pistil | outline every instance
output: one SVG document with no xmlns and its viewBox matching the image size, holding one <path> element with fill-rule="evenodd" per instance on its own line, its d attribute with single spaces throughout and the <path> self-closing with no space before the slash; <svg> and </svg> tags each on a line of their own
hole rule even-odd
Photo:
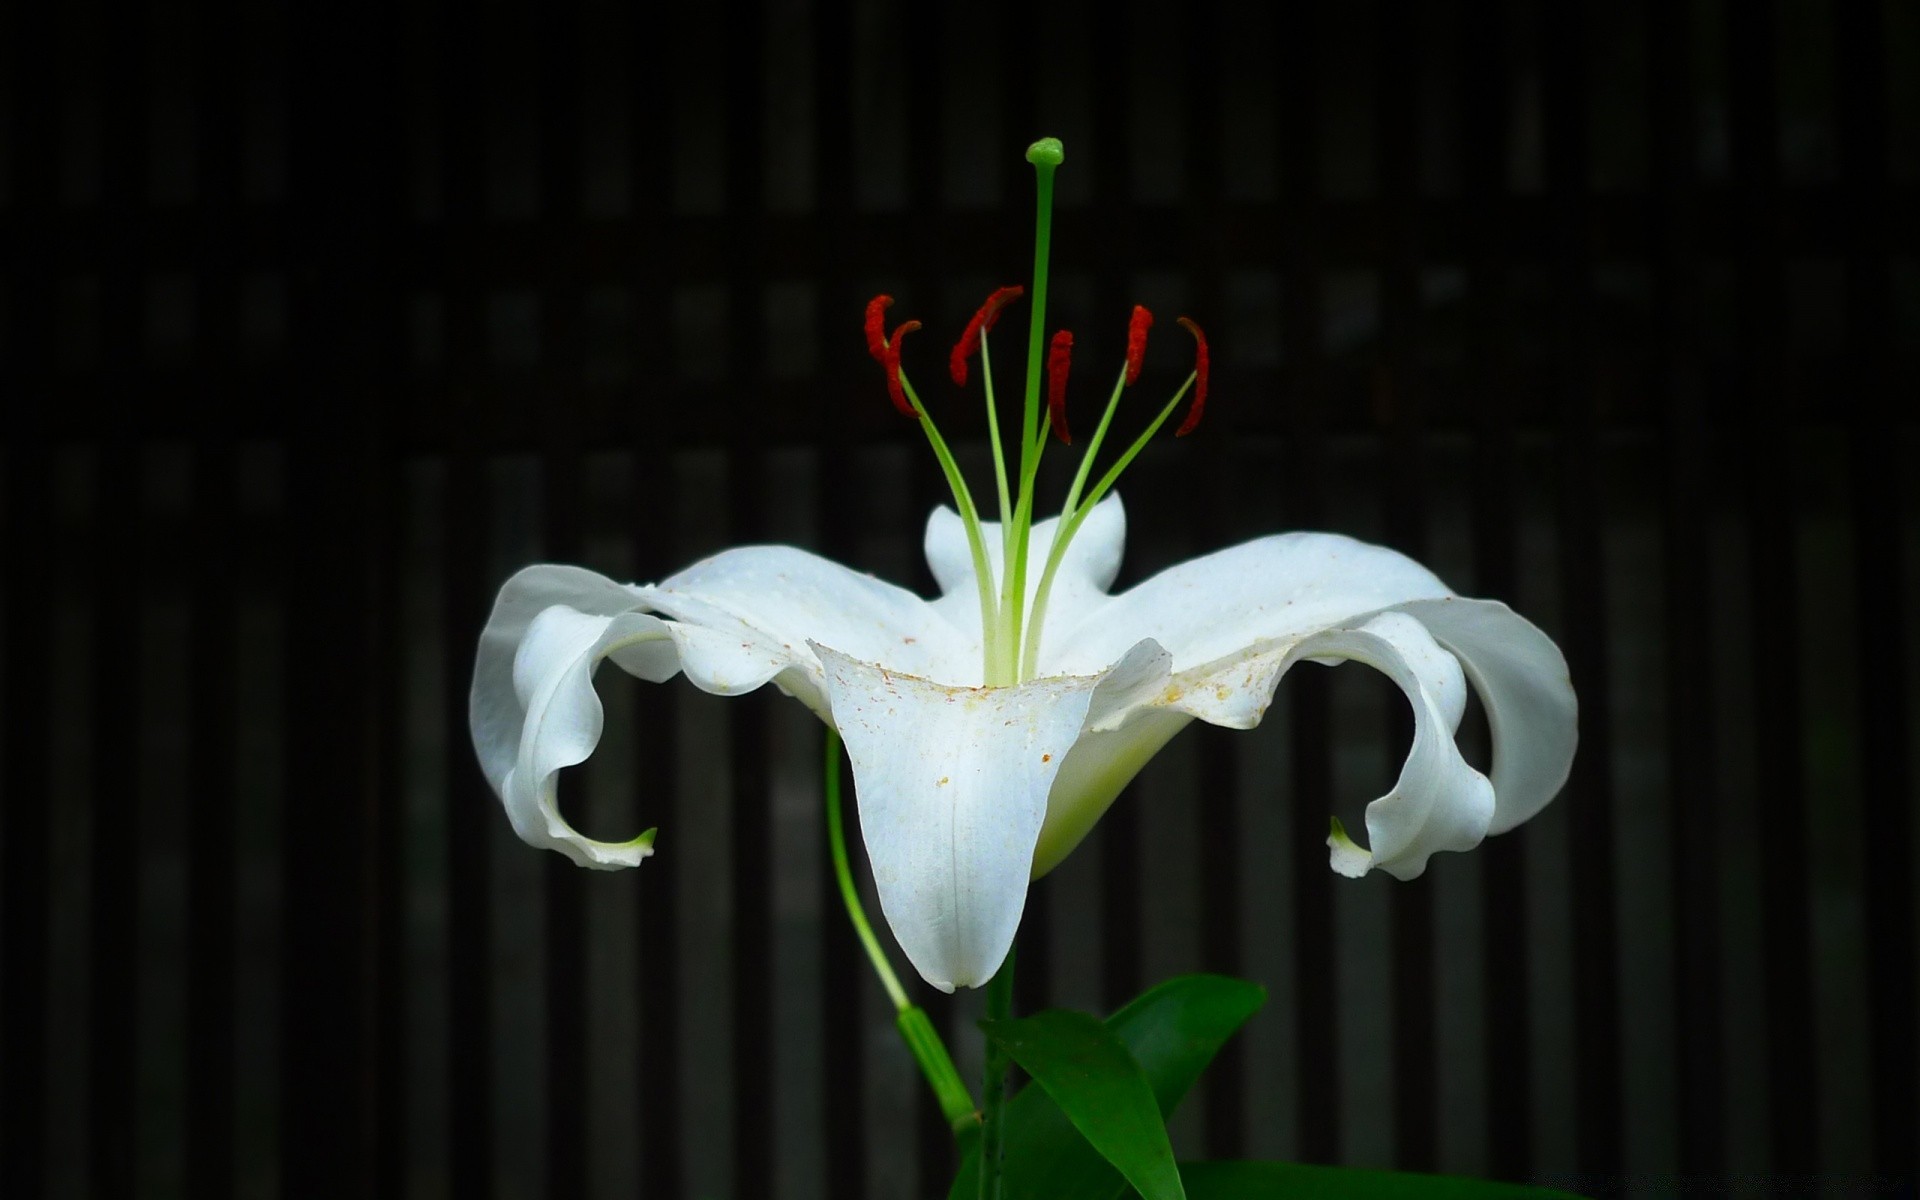
<svg viewBox="0 0 1920 1200">
<path fill-rule="evenodd" d="M 901 339 L 921 323 L 907 320 L 886 336 L 883 322 L 892 297 L 878 296 L 867 306 L 865 330 L 869 353 L 885 367 L 890 397 L 901 412 L 918 420 L 945 473 L 968 538 L 980 603 L 984 682 L 990 686 L 1010 686 L 1032 678 L 1037 668 L 1048 597 L 1069 545 L 1089 515 L 1191 391 L 1194 401 L 1175 435 L 1189 434 L 1201 418 L 1207 394 L 1210 355 L 1203 332 L 1185 316 L 1177 320 L 1197 340 L 1194 370 L 1144 430 L 1090 488 L 1086 486 L 1124 392 L 1139 379 L 1153 316 L 1136 304 L 1129 318 L 1124 364 L 1069 489 L 1028 612 L 1027 565 L 1032 530 L 1037 474 L 1049 431 L 1071 446 L 1066 404 L 1073 335 L 1064 329 L 1045 339 L 1053 175 L 1065 157 L 1059 141 L 1049 138 L 1034 143 L 1026 153 L 1036 172 L 1037 200 L 1034 272 L 1018 465 L 1011 482 L 994 395 L 988 337 L 1005 305 L 1024 294 L 1019 286 L 995 289 L 967 325 L 949 357 L 949 372 L 956 386 L 966 386 L 971 356 L 978 351 L 997 489 L 1002 540 L 1002 571 L 997 581 L 991 572 L 980 515 L 949 449 L 901 367 Z M 1040 404 L 1043 370 L 1047 384 L 1046 406 Z"/>
</svg>

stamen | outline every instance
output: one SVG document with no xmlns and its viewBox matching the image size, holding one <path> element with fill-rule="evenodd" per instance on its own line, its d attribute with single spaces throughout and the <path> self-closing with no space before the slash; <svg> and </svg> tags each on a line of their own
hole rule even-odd
<svg viewBox="0 0 1920 1200">
<path fill-rule="evenodd" d="M 882 294 L 873 298 L 866 307 L 864 327 L 869 355 L 885 366 L 887 343 L 884 334 L 884 314 L 894 301 L 890 295 Z"/>
<path fill-rule="evenodd" d="M 1185 418 L 1174 434 L 1177 438 L 1192 432 L 1201 419 L 1207 398 L 1209 370 L 1210 363 L 1208 345 L 1204 334 L 1195 322 L 1183 315 L 1176 321 L 1195 338 L 1197 344 L 1194 371 L 1194 391 L 1192 403 Z"/>
<path fill-rule="evenodd" d="M 883 348 L 883 361 L 886 371 L 889 394 L 897 410 L 909 418 L 919 419 L 919 413 L 906 397 L 901 377 L 900 344 L 906 334 L 920 328 L 922 323 L 917 320 L 908 320 L 897 327 Z"/>
<path fill-rule="evenodd" d="M 1024 286 L 1009 286 L 996 289 L 987 299 L 969 322 L 950 356 L 950 374 L 956 386 L 965 387 L 968 377 L 967 360 L 980 349 L 981 338 L 993 328 L 1003 307 L 1024 294 Z"/>
<path fill-rule="evenodd" d="M 1049 412 L 1052 430 L 1066 446 L 1072 444 L 1065 413 L 1065 391 L 1069 371 L 1073 336 L 1068 330 L 1060 330 L 1053 335 L 1048 356 Z"/>
<path fill-rule="evenodd" d="M 1142 306 L 1136 305 L 1132 311 L 1128 328 L 1125 367 L 1125 385 L 1131 387 L 1136 381 L 1142 365 L 1148 330 L 1153 322 L 1152 314 Z"/>
</svg>

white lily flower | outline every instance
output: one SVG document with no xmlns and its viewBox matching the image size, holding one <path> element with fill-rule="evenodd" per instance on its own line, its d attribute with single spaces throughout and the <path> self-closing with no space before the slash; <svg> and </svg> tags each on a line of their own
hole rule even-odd
<svg viewBox="0 0 1920 1200">
<path fill-rule="evenodd" d="M 860 822 L 885 917 L 916 970 L 941 990 L 985 984 L 1008 955 L 1030 885 L 1069 853 L 1152 756 L 1193 719 L 1242 730 L 1259 724 L 1284 673 L 1299 660 L 1364 662 L 1385 674 L 1406 694 L 1415 716 L 1413 742 L 1394 789 L 1367 805 L 1365 848 L 1332 822 L 1331 866 L 1349 877 L 1377 869 L 1411 880 L 1438 850 L 1465 850 L 1528 819 L 1554 797 L 1567 778 L 1576 741 L 1576 704 L 1563 655 L 1541 631 L 1498 602 L 1457 597 L 1427 569 L 1394 551 L 1331 534 L 1295 533 L 1262 538 L 1178 565 L 1117 596 L 1108 592 L 1120 565 L 1126 518 L 1112 482 L 1190 392 L 1193 400 L 1179 433 L 1195 426 L 1207 397 L 1208 347 L 1197 326 L 1195 370 L 1127 451 L 1089 488 L 1090 470 L 1123 393 L 1139 376 L 1151 315 L 1135 307 L 1123 369 L 1058 519 L 1032 523 L 1032 485 L 1049 430 L 1067 441 L 1063 397 L 1072 335 L 1056 333 L 1046 359 L 1051 383 L 1045 422 L 1038 411 L 1046 256 L 1038 254 L 1017 489 L 1009 487 L 996 420 L 989 421 L 1003 524 L 982 521 L 950 454 L 900 367 L 900 339 L 917 321 L 884 334 L 885 296 L 868 306 L 867 340 L 901 412 L 920 421 L 954 491 L 957 510 L 935 510 L 924 544 L 941 595 L 933 601 L 790 546 L 726 550 L 654 585 L 624 585 L 575 566 L 529 566 L 506 583 L 480 641 L 469 712 L 476 751 L 519 836 L 591 868 L 631 867 L 652 853 L 653 830 L 622 844 L 585 838 L 558 811 L 556 777 L 592 754 L 604 722 L 592 675 L 603 659 L 654 683 L 681 673 L 704 692 L 737 696 L 771 682 L 840 732 L 853 766 Z M 1017 287 L 990 296 L 953 351 L 950 373 L 964 386 L 970 356 L 980 354 L 990 419 L 994 413 L 986 337 Z M 1472 682 L 1494 734 L 1491 779 L 1467 764 L 1454 741 Z M 1057 143 L 1045 140 L 1028 153 L 1042 173 L 1042 248 Z"/>
<path fill-rule="evenodd" d="M 1331 837 L 1333 868 L 1352 876 L 1376 867 L 1404 880 L 1420 874 L 1435 851 L 1467 849 L 1530 818 L 1561 789 L 1575 746 L 1575 700 L 1562 654 L 1542 632 L 1500 603 L 1456 597 L 1428 570 L 1390 550 L 1330 534 L 1284 534 L 1254 541 L 1175 566 L 1126 592 L 1108 595 L 1124 543 L 1124 511 L 1115 495 L 1099 504 L 1065 554 L 1053 587 L 1035 678 L 1012 686 L 986 687 L 976 585 L 961 519 L 943 507 L 927 525 L 926 552 L 943 595 L 931 601 L 793 547 L 731 549 L 652 586 L 623 585 L 578 567 L 530 566 L 507 582 L 481 640 L 471 708 L 475 748 L 520 837 L 597 868 L 632 866 L 652 852 L 651 836 L 613 845 L 580 835 L 558 811 L 556 776 L 594 750 L 603 719 L 591 674 L 603 659 L 654 683 L 680 672 L 704 692 L 735 696 L 772 682 L 840 731 L 852 761 L 862 829 L 885 916 L 915 969 L 940 989 L 984 984 L 1006 956 L 1030 882 L 1061 861 L 1153 754 L 1192 719 L 1243 730 L 1259 723 L 1284 672 L 1300 659 L 1361 661 L 1387 674 L 1407 695 L 1416 719 L 1412 747 L 1395 788 L 1366 807 L 1368 849 Z M 1484 703 L 1495 740 L 1491 780 L 1466 763 L 1453 741 L 1470 680 Z M 1034 526 L 1029 578 L 1037 578 L 1059 523 Z M 995 578 L 1002 573 L 997 526 L 986 525 Z"/>
</svg>

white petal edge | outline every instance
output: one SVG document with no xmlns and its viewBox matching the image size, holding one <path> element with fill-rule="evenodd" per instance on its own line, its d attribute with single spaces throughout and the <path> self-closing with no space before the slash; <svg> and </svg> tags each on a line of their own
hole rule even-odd
<svg viewBox="0 0 1920 1200">
<path fill-rule="evenodd" d="M 592 678 L 603 658 L 649 682 L 663 682 L 683 671 L 694 685 L 714 694 L 731 695 L 753 690 L 772 680 L 825 714 L 825 702 L 818 689 L 819 664 L 803 643 L 796 653 L 723 612 L 712 616 L 718 629 L 649 615 L 649 589 L 624 585 L 577 566 L 539 565 L 523 569 L 505 583 L 480 639 L 469 705 L 470 729 L 476 753 L 517 834 L 531 845 L 559 851 L 580 865 L 608 869 L 635 865 L 651 853 L 651 835 L 616 844 L 584 837 L 560 815 L 557 798 L 558 772 L 585 760 L 597 745 L 605 718 Z"/>
<path fill-rule="evenodd" d="M 1486 710 L 1492 738 L 1491 780 L 1497 804 L 1488 833 L 1505 833 L 1537 814 L 1566 784 L 1578 743 L 1578 703 L 1564 655 L 1545 633 L 1498 601 L 1451 598 L 1403 604 L 1397 610 L 1421 622 L 1438 642 L 1457 657 Z"/>
<path fill-rule="evenodd" d="M 1415 736 L 1396 786 L 1367 806 L 1368 851 L 1346 839 L 1330 839 L 1330 865 L 1342 874 L 1359 874 L 1376 867 L 1405 880 L 1421 875 L 1433 852 L 1471 849 L 1486 836 L 1495 810 L 1494 785 L 1461 757 L 1453 736 L 1464 708 L 1466 676 L 1461 663 L 1413 616 L 1393 612 L 1363 616 L 1351 626 L 1320 629 L 1302 637 L 1263 641 L 1225 659 L 1174 674 L 1149 695 L 1137 695 L 1132 706 L 1112 706 L 1098 722 L 1092 720 L 1056 784 L 1035 856 L 1034 876 L 1042 875 L 1069 854 L 1145 762 L 1191 718 L 1242 730 L 1260 722 L 1283 675 L 1298 661 L 1358 661 L 1381 670 L 1407 695 L 1415 717 Z M 1468 608 L 1487 602 L 1455 600 L 1447 603 Z M 1299 803 L 1330 802 L 1331 798 L 1301 798 Z M 1508 621 L 1524 624 L 1501 606 Z"/>
<path fill-rule="evenodd" d="M 1085 726 L 1103 720 L 1112 709 L 1132 707 L 1163 686 L 1171 657 L 1148 641 L 1100 675 L 1043 679 L 1008 688 L 954 687 L 890 671 L 817 644 L 812 648 L 824 664 L 833 716 L 852 762 L 862 830 L 883 911 L 904 953 L 926 981 L 943 991 L 984 984 L 998 970 L 1013 940 L 1024 906 L 1035 848 L 1054 781 Z"/>
<path fill-rule="evenodd" d="M 1176 564 L 1116 596 L 1086 598 L 1076 611 L 1055 604 L 1038 662 L 1039 674 L 1083 674 L 1117 660 L 1137 639 L 1152 638 L 1174 655 L 1176 672 L 1238 655 L 1257 642 L 1303 636 L 1319 629 L 1356 624 L 1367 615 L 1411 601 L 1449 596 L 1449 589 L 1427 568 L 1398 552 L 1332 533 L 1289 533 L 1260 538 Z"/>
</svg>

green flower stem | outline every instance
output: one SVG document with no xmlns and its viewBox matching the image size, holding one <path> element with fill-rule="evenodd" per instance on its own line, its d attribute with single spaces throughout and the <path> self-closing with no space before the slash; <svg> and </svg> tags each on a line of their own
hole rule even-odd
<svg viewBox="0 0 1920 1200">
<path fill-rule="evenodd" d="M 1005 1085 L 1010 1063 L 1006 1053 L 989 1040 L 986 1053 L 983 1089 L 982 1130 L 980 1139 L 979 1178 L 979 1200 L 1002 1200 L 1002 1154 L 1005 1140 L 1004 1119 Z M 1001 1021 L 1010 1017 L 1016 952 L 1010 948 L 1003 964 L 987 985 L 985 1021 Z"/>
<path fill-rule="evenodd" d="M 924 1010 L 912 1004 L 888 960 L 866 916 L 852 877 L 845 841 L 840 780 L 841 738 L 829 727 L 825 740 L 824 785 L 831 855 L 838 886 L 852 924 L 881 983 L 896 1009 L 896 1026 L 935 1094 L 963 1153 L 979 1127 L 976 1105 L 949 1053 Z"/>
</svg>

